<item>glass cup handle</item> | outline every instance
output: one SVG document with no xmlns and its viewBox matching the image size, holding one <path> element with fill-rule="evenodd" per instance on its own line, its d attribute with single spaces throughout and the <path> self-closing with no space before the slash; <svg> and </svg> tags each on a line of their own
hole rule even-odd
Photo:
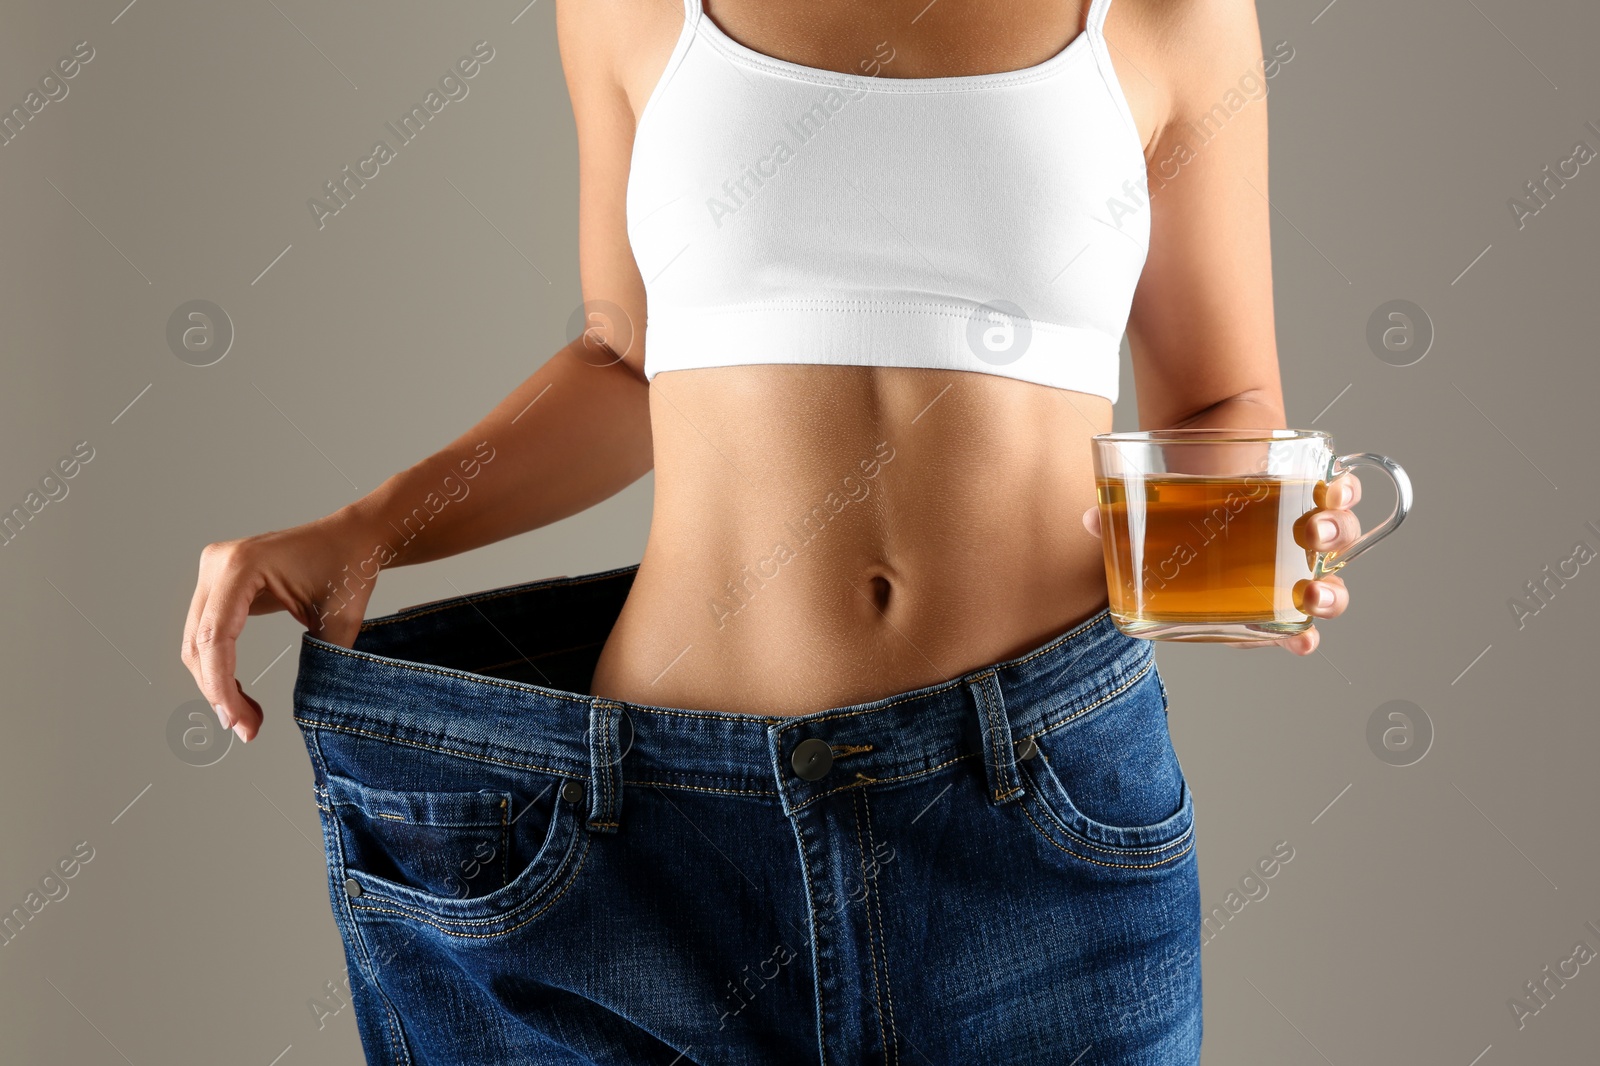
<svg viewBox="0 0 1600 1066">
<path fill-rule="evenodd" d="M 1413 498 L 1410 480 L 1403 468 L 1386 456 L 1373 453 L 1358 453 L 1337 457 L 1332 461 L 1326 481 L 1330 481 L 1356 467 L 1364 466 L 1377 468 L 1386 473 L 1396 488 L 1397 496 L 1394 508 L 1387 517 L 1361 535 L 1354 543 L 1344 550 L 1319 553 L 1313 577 L 1321 577 L 1338 571 L 1363 552 L 1391 533 L 1399 526 L 1411 509 Z"/>
</svg>

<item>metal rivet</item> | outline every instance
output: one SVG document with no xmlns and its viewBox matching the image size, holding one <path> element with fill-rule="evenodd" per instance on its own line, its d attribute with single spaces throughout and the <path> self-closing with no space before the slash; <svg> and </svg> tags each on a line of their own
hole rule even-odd
<svg viewBox="0 0 1600 1066">
<path fill-rule="evenodd" d="M 800 742 L 796 747 L 791 758 L 791 763 L 795 773 L 801 778 L 808 781 L 818 781 L 830 771 L 833 758 L 831 744 L 815 737 Z"/>
<path fill-rule="evenodd" d="M 584 786 L 579 780 L 569 779 L 562 785 L 561 795 L 564 800 L 573 803 L 581 801 L 584 795 Z"/>
<path fill-rule="evenodd" d="M 343 884 L 344 889 L 348 897 L 359 897 L 363 891 L 361 886 L 354 878 L 346 878 Z"/>
<path fill-rule="evenodd" d="M 1038 748 L 1033 738 L 1027 737 L 1016 743 L 1016 756 L 1019 761 L 1027 761 L 1033 759 L 1038 753 Z"/>
</svg>

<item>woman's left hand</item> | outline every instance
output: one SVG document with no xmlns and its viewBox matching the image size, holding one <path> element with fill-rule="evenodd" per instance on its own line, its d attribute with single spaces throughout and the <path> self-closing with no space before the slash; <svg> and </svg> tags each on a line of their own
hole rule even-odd
<svg viewBox="0 0 1600 1066">
<path fill-rule="evenodd" d="M 1295 541 L 1302 547 L 1319 552 L 1341 551 L 1353 544 L 1361 533 L 1359 520 L 1351 509 L 1360 500 L 1361 488 L 1358 476 L 1347 472 L 1330 482 L 1319 483 L 1313 492 L 1316 508 L 1297 521 L 1294 528 Z M 1342 578 L 1334 573 L 1322 578 L 1297 582 L 1294 592 L 1296 604 L 1303 613 L 1318 618 L 1334 618 L 1343 613 L 1349 602 L 1349 592 Z M 1296 655 L 1309 655 L 1317 649 L 1321 637 L 1314 625 L 1303 632 L 1283 639 L 1231 644 L 1238 648 L 1256 648 L 1280 645 Z M 1083 516 L 1084 527 L 1095 536 L 1101 535 L 1098 507 L 1092 507 Z"/>
</svg>

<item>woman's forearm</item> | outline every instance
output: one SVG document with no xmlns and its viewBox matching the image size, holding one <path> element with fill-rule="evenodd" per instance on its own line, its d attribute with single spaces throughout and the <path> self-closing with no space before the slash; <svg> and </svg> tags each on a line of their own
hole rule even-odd
<svg viewBox="0 0 1600 1066">
<path fill-rule="evenodd" d="M 647 384 L 621 361 L 602 366 L 595 350 L 585 348 L 581 337 L 558 352 L 474 426 L 437 453 L 392 476 L 368 494 L 328 518 L 350 526 L 373 542 L 365 571 L 424 562 L 464 552 L 568 517 L 604 500 L 643 476 L 653 465 Z"/>
</svg>

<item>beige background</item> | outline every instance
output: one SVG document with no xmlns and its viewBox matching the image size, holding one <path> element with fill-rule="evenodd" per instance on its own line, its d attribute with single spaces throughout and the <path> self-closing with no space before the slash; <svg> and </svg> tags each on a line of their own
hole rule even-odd
<svg viewBox="0 0 1600 1066">
<path fill-rule="evenodd" d="M 0 754 L 0 911 L 10 911 L 82 840 L 94 855 L 0 955 L 0 1058 L 9 1063 L 350 1063 L 360 1050 L 348 1009 L 319 1024 L 307 1001 L 342 977 L 302 739 L 288 718 L 298 627 L 283 615 L 251 621 L 240 650 L 241 675 L 270 715 L 259 741 L 201 768 L 168 747 L 168 720 L 196 692 L 176 653 L 201 545 L 325 514 L 461 432 L 560 345 L 577 302 L 574 138 L 548 3 L 322 5 L 299 0 L 50 4 L 4 0 L 0 10 L 0 107 L 9 110 L 81 39 L 96 55 L 0 154 L 1 506 L 9 510 L 81 439 L 95 455 L 0 555 L 4 731 Z M 1586 566 L 1520 631 L 1506 601 L 1583 539 L 1600 549 L 1594 442 L 1596 251 L 1600 166 L 1587 166 L 1519 231 L 1505 201 L 1583 140 L 1600 150 L 1599 13 L 1590 5 L 1475 0 L 1262 2 L 1263 42 L 1289 41 L 1296 55 L 1272 82 L 1272 188 L 1279 339 L 1291 423 L 1332 430 L 1343 449 L 1385 451 L 1412 471 L 1418 506 L 1405 530 L 1350 568 L 1355 604 L 1311 657 L 1162 645 L 1177 746 L 1198 801 L 1203 902 L 1214 908 L 1279 840 L 1295 856 L 1204 950 L 1207 1063 L 1568 1064 L 1595 1058 L 1600 971 L 1588 966 L 1519 1032 L 1506 1001 L 1600 923 L 1593 670 L 1600 566 Z M 590 513 L 463 557 L 385 574 L 371 613 L 467 591 L 637 561 L 652 499 L 649 477 Z M 320 231 L 305 205 L 481 39 L 496 56 L 428 129 Z M 224 307 L 238 334 L 225 359 L 201 369 L 177 359 L 164 338 L 169 315 L 192 298 Z M 1424 360 L 1396 368 L 1367 348 L 1367 318 L 1393 298 L 1424 307 L 1438 334 Z M 1436 735 L 1420 763 L 1389 766 L 1367 744 L 1368 717 L 1391 699 L 1420 706 Z"/>
</svg>

